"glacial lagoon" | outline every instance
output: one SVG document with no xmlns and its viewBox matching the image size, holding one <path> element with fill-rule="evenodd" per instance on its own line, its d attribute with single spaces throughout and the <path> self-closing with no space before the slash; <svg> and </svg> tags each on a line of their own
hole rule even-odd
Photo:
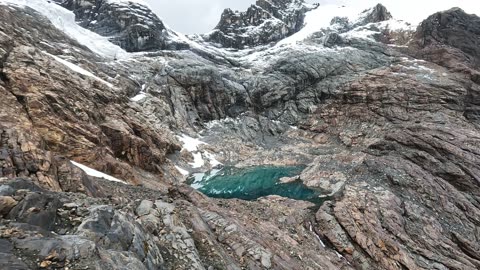
<svg viewBox="0 0 480 270">
<path fill-rule="evenodd" d="M 302 166 L 278 167 L 270 166 L 258 166 L 245 168 L 227 167 L 220 169 L 215 169 L 206 173 L 200 173 L 194 174 L 189 178 L 188 183 L 194 188 L 210 197 L 229 199 L 235 198 L 245 200 L 255 200 L 261 197 L 272 195 L 277 195 L 293 199 L 309 201 L 316 203 L 321 202 L 318 191 L 311 189 L 306 186 L 299 180 L 287 183 L 281 183 L 280 179 L 284 177 L 292 177 L 300 174 L 304 167 Z"/>
</svg>

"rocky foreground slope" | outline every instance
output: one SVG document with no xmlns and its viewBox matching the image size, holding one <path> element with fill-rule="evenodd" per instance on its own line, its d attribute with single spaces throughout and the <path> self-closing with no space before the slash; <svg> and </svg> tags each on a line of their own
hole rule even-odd
<svg viewBox="0 0 480 270">
<path fill-rule="evenodd" d="M 292 5 L 303 5 L 303 1 L 261 1 L 244 13 L 234 14 L 235 19 L 223 17 L 217 30 L 237 44 L 197 36 L 190 39 L 165 28 L 163 23 L 144 4 L 125 1 L 55 1 L 59 5 L 41 0 L 18 1 L 1 0 L 0 13 L 0 269 L 480 269 L 480 18 L 457 8 L 431 15 L 416 28 L 394 19 L 381 4 L 354 17 L 336 16 L 328 25 L 313 31 L 301 22 L 308 10 L 286 14 Z M 326 201 L 321 205 L 272 196 L 253 201 L 209 199 L 185 184 L 185 173 L 207 170 L 220 162 L 227 165 L 308 165 L 299 178 L 307 185 L 322 191 Z M 237 27 L 242 19 L 258 26 L 258 16 L 278 19 L 291 28 L 265 41 L 259 39 L 247 24 Z M 116 183 L 87 174 L 71 160 L 116 177 Z M 63 6 L 73 11 L 79 24 L 101 35 L 76 27 L 73 16 Z M 218 46 L 235 47 L 248 43 L 249 49 L 232 51 Z M 281 11 L 262 14 L 268 3 Z M 187 145 L 199 135 L 205 144 Z M 321 12 L 322 5 L 308 12 Z M 239 29 L 237 34 L 222 29 Z"/>
</svg>

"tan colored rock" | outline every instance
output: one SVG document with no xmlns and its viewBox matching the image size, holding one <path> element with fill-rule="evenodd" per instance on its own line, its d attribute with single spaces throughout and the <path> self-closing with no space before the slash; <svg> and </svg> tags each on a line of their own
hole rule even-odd
<svg viewBox="0 0 480 270">
<path fill-rule="evenodd" d="M 299 176 L 295 176 L 293 177 L 283 177 L 279 179 L 279 182 L 282 183 L 291 183 L 299 180 L 300 178 Z"/>
<path fill-rule="evenodd" d="M 44 261 L 43 261 L 39 264 L 40 268 L 45 268 L 49 267 L 52 263 L 51 261 L 46 260 Z"/>
<path fill-rule="evenodd" d="M 0 216 L 4 216 L 8 214 L 12 208 L 16 206 L 17 205 L 17 201 L 15 201 L 12 197 L 8 196 L 0 196 Z"/>
<path fill-rule="evenodd" d="M 324 134 L 318 134 L 320 135 L 316 135 L 313 139 L 316 143 L 321 144 L 325 144 L 327 143 L 329 139 L 328 135 Z"/>
</svg>

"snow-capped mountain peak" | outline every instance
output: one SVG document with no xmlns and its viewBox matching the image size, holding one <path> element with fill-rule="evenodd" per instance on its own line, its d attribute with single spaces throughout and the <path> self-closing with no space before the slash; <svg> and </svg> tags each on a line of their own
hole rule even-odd
<svg viewBox="0 0 480 270">
<path fill-rule="evenodd" d="M 307 4 L 302 0 L 258 0 L 255 4 L 249 7 L 246 11 L 240 12 L 227 9 L 223 12 L 220 21 L 214 30 L 203 36 L 205 40 L 220 44 L 225 47 L 238 48 L 254 47 L 255 46 L 268 44 L 272 42 L 278 41 L 297 32 L 303 27 L 304 21 L 305 13 L 319 6 Z"/>
<path fill-rule="evenodd" d="M 74 1 L 60 0 L 53 0 L 65 8 L 74 12 L 77 22 L 82 26 L 102 36 L 108 37 L 111 42 L 118 45 L 127 51 L 132 52 L 171 49 L 179 49 L 189 47 L 183 42 L 179 42 L 178 35 L 172 30 L 167 27 L 157 15 L 153 12 L 145 1 L 141 0 L 109 0 L 105 1 L 87 0 Z"/>
</svg>

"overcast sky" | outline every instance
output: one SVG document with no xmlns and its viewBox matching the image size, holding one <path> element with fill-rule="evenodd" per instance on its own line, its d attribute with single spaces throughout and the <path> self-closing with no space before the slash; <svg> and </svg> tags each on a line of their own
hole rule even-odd
<svg viewBox="0 0 480 270">
<path fill-rule="evenodd" d="M 146 0 L 152 8 L 163 20 L 166 24 L 175 30 L 185 34 L 198 33 L 204 33 L 213 29 L 219 20 L 222 11 L 226 8 L 230 8 L 234 10 L 245 10 L 256 0 Z M 435 12 L 458 6 L 470 13 L 474 13 L 480 15 L 480 5 L 479 0 L 315 0 L 309 0 L 306 2 L 317 2 L 324 5 L 329 4 L 337 4 L 351 6 L 355 7 L 361 10 L 371 7 L 380 2 L 384 4 L 390 11 L 396 19 L 402 19 L 413 23 L 417 23 Z"/>
</svg>

